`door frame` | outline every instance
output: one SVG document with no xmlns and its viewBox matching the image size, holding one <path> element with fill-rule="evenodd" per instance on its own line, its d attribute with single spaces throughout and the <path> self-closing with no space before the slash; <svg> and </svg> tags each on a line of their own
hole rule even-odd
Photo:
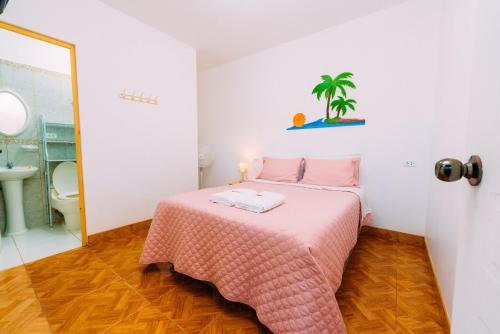
<svg viewBox="0 0 500 334">
<path fill-rule="evenodd" d="M 81 144 L 80 125 L 78 95 L 77 73 L 76 52 L 76 47 L 74 44 L 55 38 L 3 21 L 0 20 L 0 28 L 52 44 L 69 49 L 70 53 L 71 69 L 72 91 L 73 102 L 74 124 L 76 152 L 78 179 L 79 190 L 80 212 L 80 218 L 81 232 L 82 246 L 86 246 L 88 241 L 85 210 L 84 191 L 82 157 Z"/>
</svg>

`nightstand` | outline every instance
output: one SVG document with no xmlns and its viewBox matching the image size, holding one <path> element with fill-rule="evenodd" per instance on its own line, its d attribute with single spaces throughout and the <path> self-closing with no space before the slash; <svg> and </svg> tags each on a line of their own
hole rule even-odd
<svg viewBox="0 0 500 334">
<path fill-rule="evenodd" d="M 238 180 L 234 180 L 236 181 L 232 181 L 228 182 L 228 185 L 236 185 L 242 183 L 242 181 Z"/>
</svg>

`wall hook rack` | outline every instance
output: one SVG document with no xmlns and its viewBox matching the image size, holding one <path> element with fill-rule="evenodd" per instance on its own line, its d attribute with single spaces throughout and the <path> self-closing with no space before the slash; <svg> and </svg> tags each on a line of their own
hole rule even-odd
<svg viewBox="0 0 500 334">
<path fill-rule="evenodd" d="M 144 96 L 144 93 L 139 94 L 141 95 L 136 95 L 134 91 L 132 94 L 128 93 L 127 92 L 125 88 L 119 95 L 119 98 L 130 101 L 135 102 L 144 103 L 146 104 L 159 105 L 159 101 L 157 96 L 153 98 L 151 94 L 147 97 Z"/>
</svg>

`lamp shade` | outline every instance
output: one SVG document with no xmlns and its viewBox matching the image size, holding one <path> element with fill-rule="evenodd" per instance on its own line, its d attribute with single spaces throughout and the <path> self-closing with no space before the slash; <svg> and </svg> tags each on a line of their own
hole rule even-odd
<svg viewBox="0 0 500 334">
<path fill-rule="evenodd" d="M 248 163 L 244 162 L 239 162 L 238 165 L 238 171 L 243 174 L 244 172 L 245 174 L 248 170 Z"/>
</svg>

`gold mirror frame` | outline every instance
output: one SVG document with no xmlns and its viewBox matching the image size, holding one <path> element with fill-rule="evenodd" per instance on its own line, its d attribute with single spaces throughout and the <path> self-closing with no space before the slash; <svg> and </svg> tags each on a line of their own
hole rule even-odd
<svg viewBox="0 0 500 334">
<path fill-rule="evenodd" d="M 85 208 L 84 197 L 84 192 L 83 173 L 81 148 L 80 127 L 78 95 L 77 77 L 76 58 L 75 45 L 64 41 L 23 28 L 0 20 L 0 28 L 42 41 L 66 48 L 70 50 L 72 88 L 74 117 L 75 135 L 76 153 L 80 199 L 80 220 L 81 228 L 82 246 L 86 246 L 88 238 L 87 234 Z"/>
</svg>

